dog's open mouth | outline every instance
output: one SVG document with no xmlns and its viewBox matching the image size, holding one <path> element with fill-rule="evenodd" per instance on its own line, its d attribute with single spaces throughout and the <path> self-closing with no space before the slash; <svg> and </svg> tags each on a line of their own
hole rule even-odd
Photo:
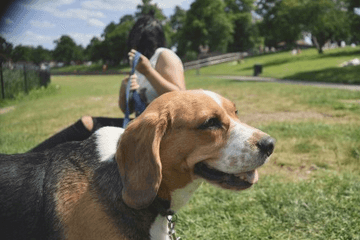
<svg viewBox="0 0 360 240">
<path fill-rule="evenodd" d="M 217 184 L 224 188 L 238 190 L 242 190 L 250 187 L 257 182 L 258 178 L 258 174 L 256 169 L 251 171 L 235 174 L 231 174 L 220 171 L 210 167 L 204 162 L 200 162 L 195 165 L 194 169 L 194 173 L 199 176 L 209 181 Z"/>
</svg>

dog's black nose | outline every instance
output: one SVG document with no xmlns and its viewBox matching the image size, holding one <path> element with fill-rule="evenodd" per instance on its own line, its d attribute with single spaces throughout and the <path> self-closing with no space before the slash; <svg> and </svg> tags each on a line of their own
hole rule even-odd
<svg viewBox="0 0 360 240">
<path fill-rule="evenodd" d="M 261 152 L 265 153 L 268 157 L 269 156 L 273 153 L 275 145 L 276 140 L 270 137 L 271 136 L 268 136 L 261 138 L 257 145 Z"/>
</svg>

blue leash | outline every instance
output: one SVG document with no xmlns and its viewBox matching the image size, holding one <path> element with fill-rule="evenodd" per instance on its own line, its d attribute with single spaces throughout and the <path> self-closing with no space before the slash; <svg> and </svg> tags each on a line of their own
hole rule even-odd
<svg viewBox="0 0 360 240">
<path fill-rule="evenodd" d="M 134 91 L 130 91 L 130 80 L 127 85 L 126 92 L 126 108 L 125 115 L 123 123 L 123 128 L 127 128 L 126 127 L 130 121 L 130 110 L 129 106 L 130 100 L 133 100 L 134 104 L 134 108 L 136 115 L 137 116 L 145 110 L 146 106 L 146 105 L 141 99 L 139 95 L 136 90 Z M 139 61 L 141 54 L 142 53 L 136 52 L 133 61 L 132 68 L 130 74 L 130 76 L 134 74 L 135 72 L 135 68 Z"/>
</svg>

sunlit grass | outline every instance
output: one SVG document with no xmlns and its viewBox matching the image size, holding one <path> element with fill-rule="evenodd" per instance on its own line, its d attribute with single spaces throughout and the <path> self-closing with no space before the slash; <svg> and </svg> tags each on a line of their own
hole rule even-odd
<svg viewBox="0 0 360 240">
<path fill-rule="evenodd" d="M 325 51 L 322 55 L 318 54 L 316 49 L 311 49 L 303 50 L 301 54 L 297 55 L 292 55 L 290 51 L 278 53 L 272 53 L 245 58 L 239 65 L 237 62 L 232 62 L 201 68 L 199 73 L 202 75 L 229 75 L 252 76 L 254 72 L 253 68 L 255 64 L 260 64 L 264 67 L 261 76 L 283 79 L 288 79 L 312 81 L 327 82 L 356 83 L 360 83 L 360 66 L 351 66 L 342 68 L 338 66 L 344 62 L 356 58 L 360 58 L 360 47 L 352 48 L 351 46 L 346 48 L 339 48 Z"/>
<path fill-rule="evenodd" d="M 176 229 L 183 239 L 360 239 L 360 204 L 360 103 L 360 92 L 273 83 L 239 82 L 202 75 L 198 76 L 190 70 L 186 75 L 187 89 L 201 88 L 211 90 L 223 95 L 236 103 L 241 120 L 270 134 L 277 140 L 275 151 L 271 159 L 266 165 L 259 169 L 260 181 L 249 190 L 238 192 L 230 192 L 205 184 L 197 191 L 188 205 L 179 212 L 179 221 Z M 52 82 L 49 88 L 13 101 L 7 101 L 3 106 L 14 107 L 9 111 L 0 115 L 0 153 L 14 153 L 25 152 L 53 134 L 76 121 L 83 115 L 118 117 L 123 116 L 117 105 L 119 87 L 124 76 L 65 76 L 52 78 Z"/>
<path fill-rule="evenodd" d="M 213 187 L 205 183 L 197 192 L 186 208 L 179 213 L 179 221 L 178 226 L 179 235 L 185 239 L 239 239 L 244 240 L 261 239 L 290 239 L 294 240 L 303 239 L 360 239 L 360 207 L 358 203 L 360 199 L 360 179 L 358 175 L 350 174 L 340 174 L 330 171 L 321 171 L 311 179 L 294 182 L 286 182 L 278 176 L 263 176 L 258 183 L 252 189 L 240 192 L 232 192 Z"/>
<path fill-rule="evenodd" d="M 102 72 L 103 66 L 102 64 L 94 63 L 93 64 L 89 66 L 83 65 L 72 65 L 61 67 L 56 67 L 51 69 L 51 73 L 55 73 L 70 72 L 70 73 L 77 72 L 83 72 L 98 71 Z M 119 65 L 117 66 L 108 66 L 108 70 L 112 70 L 119 71 L 127 72 L 130 71 L 130 67 L 127 65 Z"/>
</svg>

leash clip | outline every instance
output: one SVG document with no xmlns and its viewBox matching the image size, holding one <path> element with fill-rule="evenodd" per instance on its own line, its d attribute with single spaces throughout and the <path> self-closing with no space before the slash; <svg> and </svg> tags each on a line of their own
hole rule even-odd
<svg viewBox="0 0 360 240">
<path fill-rule="evenodd" d="M 168 222 L 168 226 L 169 232 L 168 230 L 168 235 L 170 239 L 171 240 L 178 240 L 182 239 L 180 237 L 176 237 L 175 224 L 177 220 L 177 216 L 175 215 L 167 215 L 166 218 Z"/>
</svg>

